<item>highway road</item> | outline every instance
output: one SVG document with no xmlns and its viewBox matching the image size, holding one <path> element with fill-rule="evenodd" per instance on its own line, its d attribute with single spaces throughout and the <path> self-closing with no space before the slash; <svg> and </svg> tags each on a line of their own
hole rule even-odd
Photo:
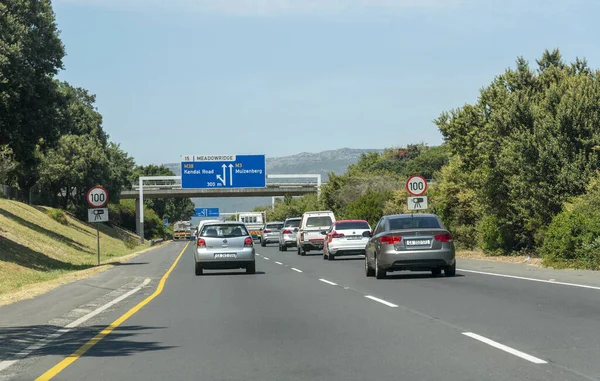
<svg viewBox="0 0 600 381">
<path fill-rule="evenodd" d="M 276 246 L 257 247 L 257 274 L 249 275 L 242 271 L 207 271 L 205 276 L 194 276 L 192 246 L 177 241 L 134 259 L 131 266 L 121 266 L 101 274 L 101 278 L 65 286 L 45 296 L 0 308 L 1 340 L 12 340 L 33 328 L 59 329 L 62 323 L 47 324 L 42 315 L 54 304 L 53 315 L 63 315 L 62 322 L 89 314 L 112 300 L 102 294 L 128 295 L 40 348 L 28 352 L 8 345 L 0 346 L 0 379 L 29 380 L 40 379 L 71 380 L 338 380 L 600 380 L 600 286 L 591 279 L 578 278 L 585 287 L 560 283 L 577 283 L 574 274 L 557 272 L 556 281 L 533 281 L 507 265 L 505 277 L 490 275 L 460 262 L 456 278 L 436 277 L 423 273 L 392 273 L 388 279 L 365 278 L 361 256 L 324 261 L 321 255 L 298 256 L 295 251 L 278 252 Z M 84 301 L 81 291 L 69 306 L 65 296 L 84 285 L 95 284 L 93 297 L 102 301 L 78 308 Z M 98 290 L 100 284 L 108 284 L 104 293 Z"/>
</svg>

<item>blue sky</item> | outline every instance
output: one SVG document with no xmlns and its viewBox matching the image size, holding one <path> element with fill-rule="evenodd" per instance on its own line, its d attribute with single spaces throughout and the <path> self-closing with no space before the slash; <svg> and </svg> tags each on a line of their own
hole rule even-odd
<svg viewBox="0 0 600 381">
<path fill-rule="evenodd" d="M 568 62 L 577 56 L 587 58 L 591 67 L 600 68 L 598 45 L 600 2 L 595 0 L 550 1 L 536 0 L 205 0 L 53 0 L 58 24 L 66 49 L 65 68 L 60 77 L 97 95 L 97 105 L 104 118 L 104 129 L 140 164 L 177 162 L 181 154 L 262 154 L 278 156 L 340 148 L 380 148 L 417 143 L 440 144 L 443 139 L 432 121 L 443 111 L 476 101 L 478 91 L 522 55 L 533 64 L 545 49 L 559 48 Z"/>
</svg>

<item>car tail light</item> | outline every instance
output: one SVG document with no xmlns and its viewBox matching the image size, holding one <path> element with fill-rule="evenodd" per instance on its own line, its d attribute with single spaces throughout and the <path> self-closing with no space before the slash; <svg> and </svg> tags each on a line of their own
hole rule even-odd
<svg viewBox="0 0 600 381">
<path fill-rule="evenodd" d="M 292 231 L 287 229 L 283 231 L 283 234 L 292 234 Z"/>
<path fill-rule="evenodd" d="M 396 244 L 401 242 L 401 237 L 399 236 L 384 236 L 380 237 L 380 242 L 383 244 Z"/>
<path fill-rule="evenodd" d="M 341 238 L 345 236 L 343 233 L 339 233 L 335 231 L 334 231 L 331 236 L 333 238 Z"/>
<path fill-rule="evenodd" d="M 249 247 L 253 246 L 253 241 L 251 237 L 247 237 L 244 242 L 244 246 Z"/>
<path fill-rule="evenodd" d="M 266 229 L 262 231 L 265 233 L 269 233 L 272 231 L 270 230 Z"/>
<path fill-rule="evenodd" d="M 304 233 L 301 233 L 301 241 L 304 241 Z"/>
<path fill-rule="evenodd" d="M 440 235 L 438 235 L 433 238 L 436 240 L 442 242 L 452 242 L 452 235 L 448 233 Z"/>
<path fill-rule="evenodd" d="M 197 240 L 197 246 L 200 247 L 206 247 L 206 243 L 204 239 L 201 238 Z"/>
</svg>

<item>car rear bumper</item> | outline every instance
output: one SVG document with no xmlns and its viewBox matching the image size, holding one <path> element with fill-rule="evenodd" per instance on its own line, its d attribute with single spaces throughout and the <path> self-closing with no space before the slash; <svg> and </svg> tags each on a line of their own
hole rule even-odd
<svg viewBox="0 0 600 381">
<path fill-rule="evenodd" d="M 335 255 L 360 255 L 365 253 L 366 246 L 368 242 L 363 241 L 351 242 L 343 242 L 336 243 L 334 239 L 332 242 L 328 243 L 328 248 L 329 252 Z"/>
<path fill-rule="evenodd" d="M 247 260 L 243 261 L 240 260 L 236 261 L 222 261 L 200 262 L 197 263 L 204 269 L 215 270 L 225 270 L 246 268 L 255 264 L 255 260 Z"/>
<path fill-rule="evenodd" d="M 206 263 L 230 263 L 251 261 L 255 261 L 255 250 L 252 246 L 252 248 L 248 248 L 233 250 L 221 249 L 212 251 L 212 250 L 201 249 L 199 248 L 195 250 L 195 261 L 204 265 Z M 222 254 L 225 253 L 235 253 L 237 257 L 231 258 L 215 258 L 215 254 Z"/>
<path fill-rule="evenodd" d="M 378 263 L 381 268 L 389 271 L 402 270 L 427 271 L 436 268 L 442 268 L 453 265 L 455 261 L 455 250 L 450 248 L 438 250 L 392 251 L 383 251 L 378 254 Z"/>
<path fill-rule="evenodd" d="M 305 250 L 323 250 L 324 243 L 323 239 L 319 241 L 304 241 L 300 242 L 301 247 Z"/>
<path fill-rule="evenodd" d="M 279 242 L 279 235 L 275 236 L 271 235 L 266 235 L 268 236 L 263 236 L 262 239 L 265 242 Z"/>
</svg>

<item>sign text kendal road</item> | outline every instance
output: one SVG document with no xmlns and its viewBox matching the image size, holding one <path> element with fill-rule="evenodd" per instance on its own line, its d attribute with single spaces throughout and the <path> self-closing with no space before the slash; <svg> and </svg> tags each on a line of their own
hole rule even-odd
<svg viewBox="0 0 600 381">
<path fill-rule="evenodd" d="M 266 160 L 265 155 L 220 155 L 211 156 L 183 155 L 181 164 L 182 168 L 182 189 L 247 188 L 266 188 Z"/>
</svg>

